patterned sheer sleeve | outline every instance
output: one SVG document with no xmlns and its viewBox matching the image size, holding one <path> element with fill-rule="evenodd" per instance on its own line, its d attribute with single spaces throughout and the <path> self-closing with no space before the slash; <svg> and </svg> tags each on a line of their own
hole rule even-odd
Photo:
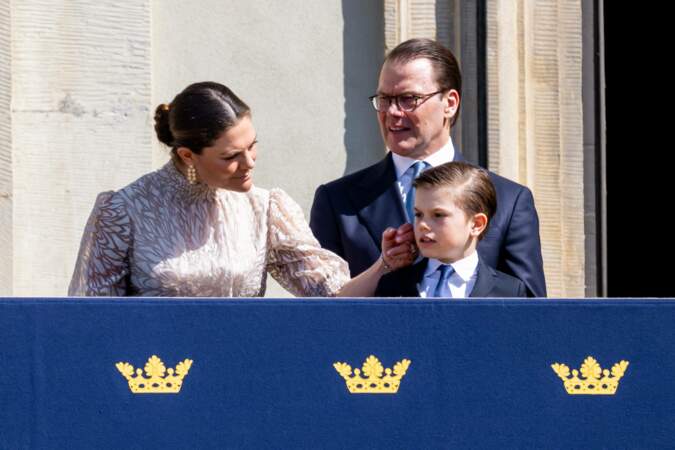
<svg viewBox="0 0 675 450">
<path fill-rule="evenodd" d="M 268 258 L 267 269 L 276 280 L 286 289 L 298 296 L 335 296 L 340 289 L 350 278 L 347 263 L 334 253 L 322 248 L 311 232 L 300 207 L 283 191 L 279 189 L 270 190 L 268 249 Z"/>
<path fill-rule="evenodd" d="M 73 275 L 68 292 L 68 296 L 121 296 L 128 295 L 127 281 L 129 273 L 128 254 L 131 243 L 131 224 L 127 214 L 124 202 L 120 195 L 112 192 L 106 192 L 99 194 L 84 231 Z"/>
</svg>

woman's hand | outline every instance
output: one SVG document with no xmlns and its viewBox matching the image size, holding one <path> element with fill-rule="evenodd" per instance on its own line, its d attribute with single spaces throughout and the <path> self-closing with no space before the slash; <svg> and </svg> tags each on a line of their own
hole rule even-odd
<svg viewBox="0 0 675 450">
<path fill-rule="evenodd" d="M 384 273 L 399 269 L 412 263 L 415 259 L 417 254 L 412 224 L 404 224 L 397 229 L 393 228 L 389 228 L 383 232 L 382 239 L 382 256 L 369 268 L 345 284 L 337 295 L 344 297 L 368 297 L 374 295 L 379 281 Z"/>
<path fill-rule="evenodd" d="M 407 223 L 402 225 L 398 228 L 388 228 L 383 232 L 382 239 L 382 257 L 386 272 L 397 270 L 413 263 L 418 253 L 415 243 L 413 228 L 411 224 Z"/>
</svg>

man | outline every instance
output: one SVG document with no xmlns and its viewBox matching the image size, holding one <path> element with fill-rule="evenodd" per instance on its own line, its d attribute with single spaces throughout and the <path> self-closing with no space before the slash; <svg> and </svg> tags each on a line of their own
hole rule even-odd
<svg viewBox="0 0 675 450">
<path fill-rule="evenodd" d="M 437 166 L 450 161 L 464 161 L 462 155 L 454 148 L 450 135 L 451 126 L 455 123 L 460 105 L 461 77 L 456 59 L 450 51 L 436 42 L 428 39 L 413 39 L 400 44 L 387 55 L 380 73 L 377 93 L 371 99 L 377 112 L 381 133 L 389 152 L 383 160 L 360 171 L 321 186 L 317 189 L 311 212 L 310 225 L 321 245 L 343 257 L 349 264 L 352 277 L 364 271 L 380 256 L 380 239 L 384 230 L 414 220 L 411 210 L 414 198 L 413 179 L 425 168 Z M 497 194 L 497 211 L 488 229 L 488 233 L 478 246 L 478 253 L 487 265 L 518 278 L 525 283 L 529 296 L 546 297 L 546 292 L 539 234 L 539 224 L 532 194 L 528 188 L 490 172 Z"/>
</svg>

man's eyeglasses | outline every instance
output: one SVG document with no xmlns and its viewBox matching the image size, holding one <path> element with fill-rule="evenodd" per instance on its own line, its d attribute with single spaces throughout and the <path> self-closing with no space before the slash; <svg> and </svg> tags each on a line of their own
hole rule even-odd
<svg viewBox="0 0 675 450">
<path fill-rule="evenodd" d="M 406 112 L 414 111 L 420 105 L 433 96 L 444 91 L 440 90 L 432 93 L 420 95 L 410 94 L 406 94 L 394 96 L 380 95 L 374 95 L 368 98 L 377 112 L 384 112 L 388 110 L 393 101 L 399 110 Z"/>
</svg>

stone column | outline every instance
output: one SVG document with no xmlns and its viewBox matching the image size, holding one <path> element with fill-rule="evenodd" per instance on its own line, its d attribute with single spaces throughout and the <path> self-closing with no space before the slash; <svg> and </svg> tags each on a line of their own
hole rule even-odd
<svg viewBox="0 0 675 450">
<path fill-rule="evenodd" d="M 437 30 L 436 15 L 436 0 L 384 0 L 385 32 L 385 39 L 386 51 L 391 50 L 399 43 L 412 38 L 423 37 L 435 39 Z"/>
<path fill-rule="evenodd" d="M 13 217 L 12 186 L 12 165 L 11 100 L 11 35 L 10 0 L 1 0 L 0 5 L 0 296 L 12 296 L 13 270 Z"/>
<path fill-rule="evenodd" d="M 496 172 L 527 185 L 533 190 L 541 223 L 542 246 L 549 296 L 579 297 L 584 295 L 584 220 L 583 169 L 582 63 L 581 6 L 579 0 L 488 0 L 487 35 L 489 166 Z"/>
</svg>

